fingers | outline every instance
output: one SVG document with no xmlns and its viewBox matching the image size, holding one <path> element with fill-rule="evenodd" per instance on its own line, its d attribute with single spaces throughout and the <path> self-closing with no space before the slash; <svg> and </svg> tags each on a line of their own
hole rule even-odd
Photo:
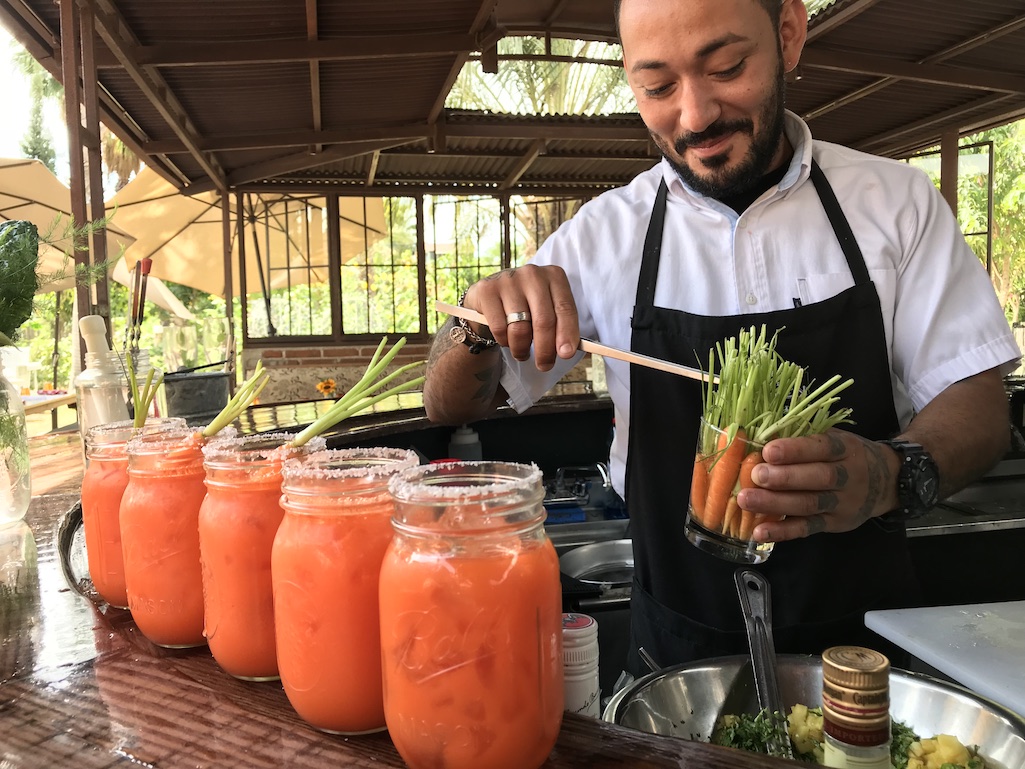
<svg viewBox="0 0 1025 769">
<path fill-rule="evenodd" d="M 558 357 L 569 358 L 576 352 L 580 340 L 577 311 L 564 270 L 551 266 L 527 265 L 523 267 L 503 271 L 483 279 L 470 288 L 464 302 L 485 315 L 490 331 L 499 344 L 507 346 L 515 360 L 525 361 L 529 358 L 532 343 L 536 366 L 543 371 L 550 370 Z"/>
<path fill-rule="evenodd" d="M 743 509 L 773 517 L 784 516 L 784 520 L 758 525 L 753 536 L 760 541 L 782 541 L 804 537 L 821 532 L 839 532 L 852 530 L 881 511 L 882 492 L 891 483 L 879 470 L 879 445 L 842 430 L 833 430 L 821 435 L 771 441 L 762 451 L 765 461 L 751 471 L 755 487 L 741 490 L 737 501 Z"/>
</svg>

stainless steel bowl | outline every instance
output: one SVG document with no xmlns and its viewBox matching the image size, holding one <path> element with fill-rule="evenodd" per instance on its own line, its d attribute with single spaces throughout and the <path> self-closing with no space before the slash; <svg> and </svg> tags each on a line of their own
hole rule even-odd
<svg viewBox="0 0 1025 769">
<path fill-rule="evenodd" d="M 753 684 L 747 686 L 740 673 L 750 676 L 749 658 L 744 655 L 711 659 L 664 669 L 638 679 L 611 697 L 603 716 L 604 720 L 649 733 L 707 741 L 727 695 L 738 712 L 757 713 Z M 890 676 L 891 715 L 926 738 L 942 733 L 955 735 L 965 745 L 977 744 L 988 766 L 1006 769 L 1023 769 L 1025 765 L 1025 719 L 1005 708 L 960 687 L 919 674 L 893 669 Z M 821 658 L 813 656 L 779 655 L 777 660 L 781 693 L 786 708 L 799 703 L 814 706 L 821 705 Z M 735 694 L 746 691 L 751 695 L 745 707 L 741 708 Z"/>
<path fill-rule="evenodd" d="M 601 585 L 607 588 L 629 586 L 632 582 L 634 563 L 631 539 L 619 539 L 592 543 L 577 547 L 563 554 L 560 558 L 560 570 L 565 574 L 586 583 Z"/>
</svg>

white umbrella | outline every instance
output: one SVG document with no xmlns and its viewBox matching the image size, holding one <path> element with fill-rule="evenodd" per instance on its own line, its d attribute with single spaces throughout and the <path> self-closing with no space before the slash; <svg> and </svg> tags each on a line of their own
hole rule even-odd
<svg viewBox="0 0 1025 769">
<path fill-rule="evenodd" d="M 41 243 L 37 273 L 43 278 L 38 293 L 48 293 L 72 288 L 75 284 L 71 224 L 71 191 L 40 161 L 33 159 L 0 159 L 0 221 L 23 220 L 35 224 L 41 235 L 47 237 L 48 243 Z M 108 266 L 111 278 L 125 286 L 131 286 L 131 275 L 120 255 L 135 239 L 117 224 L 108 221 L 106 231 Z M 159 281 L 151 278 L 147 287 L 147 299 L 182 318 L 190 320 L 195 316 Z"/>
<path fill-rule="evenodd" d="M 216 191 L 187 197 L 148 167 L 144 169 L 107 202 L 107 209 L 136 239 L 125 255 L 130 266 L 142 258 L 152 258 L 151 275 L 224 297 L 222 199 Z M 240 290 L 239 251 L 235 236 L 235 197 L 228 198 L 232 237 L 233 294 L 261 292 L 290 285 L 321 282 L 327 279 L 327 238 L 323 196 L 244 194 L 246 229 L 246 291 Z M 387 230 L 381 199 L 340 198 L 340 235 L 343 261 L 365 251 L 368 246 L 384 236 Z"/>
</svg>

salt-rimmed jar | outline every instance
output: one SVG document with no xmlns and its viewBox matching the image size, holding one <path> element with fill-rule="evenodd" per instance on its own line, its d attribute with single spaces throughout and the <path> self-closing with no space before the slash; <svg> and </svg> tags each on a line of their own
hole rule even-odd
<svg viewBox="0 0 1025 769">
<path fill-rule="evenodd" d="M 256 681 L 278 679 L 271 574 L 271 548 L 284 511 L 280 505 L 283 462 L 292 458 L 301 458 L 325 447 L 324 439 L 315 437 L 301 447 L 288 447 L 295 434 L 280 432 L 215 439 L 203 446 L 206 492 L 199 514 L 199 539 L 203 587 L 205 636 L 212 655 L 223 670 L 237 678 Z"/>
<path fill-rule="evenodd" d="M 395 472 L 418 465 L 416 452 L 391 448 L 356 448 L 317 452 L 300 461 L 290 460 L 283 467 L 282 505 L 286 513 L 273 543 L 272 572 L 279 669 L 284 690 L 296 712 L 308 723 L 324 731 L 348 735 L 384 730 L 378 602 L 378 576 L 383 555 L 392 537 L 393 503 L 386 484 Z"/>
<path fill-rule="evenodd" d="M 183 429 L 186 425 L 185 420 L 177 417 L 165 418 L 148 418 L 143 426 L 135 428 L 133 420 L 121 421 L 89 428 L 85 438 L 86 468 L 82 481 L 81 500 L 84 533 L 90 577 L 97 593 L 110 605 L 122 609 L 129 608 L 125 581 L 119 513 L 122 496 L 128 483 L 128 465 L 127 442 L 136 436 L 171 429 Z"/>
<path fill-rule="evenodd" d="M 202 448 L 205 441 L 190 428 L 134 437 L 127 445 L 129 481 L 122 498 L 120 517 L 128 604 L 134 620 L 142 634 L 156 645 L 172 648 L 185 648 L 205 645 L 203 598 L 198 525 L 199 511 L 206 493 Z"/>
<path fill-rule="evenodd" d="M 497 462 L 451 462 L 418 467 L 395 475 L 389 486 L 395 500 L 394 537 L 385 556 L 379 580 L 385 716 L 392 742 L 411 769 L 444 766 L 448 769 L 535 769 L 544 763 L 556 741 L 564 708 L 561 589 L 558 558 L 544 530 L 542 473 L 536 466 Z"/>
</svg>

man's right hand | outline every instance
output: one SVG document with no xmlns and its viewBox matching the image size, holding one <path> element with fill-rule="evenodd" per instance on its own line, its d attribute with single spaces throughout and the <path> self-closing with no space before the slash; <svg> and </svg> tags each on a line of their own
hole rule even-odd
<svg viewBox="0 0 1025 769">
<path fill-rule="evenodd" d="M 576 353 L 580 340 L 577 310 L 565 272 L 559 267 L 528 264 L 522 267 L 505 270 L 486 277 L 471 286 L 464 299 L 464 305 L 485 315 L 489 329 L 500 345 L 507 346 L 515 360 L 527 361 L 533 342 L 535 364 L 540 371 L 550 371 L 558 358 L 569 359 Z M 525 320 L 517 321 L 511 315 L 527 313 Z"/>
</svg>

